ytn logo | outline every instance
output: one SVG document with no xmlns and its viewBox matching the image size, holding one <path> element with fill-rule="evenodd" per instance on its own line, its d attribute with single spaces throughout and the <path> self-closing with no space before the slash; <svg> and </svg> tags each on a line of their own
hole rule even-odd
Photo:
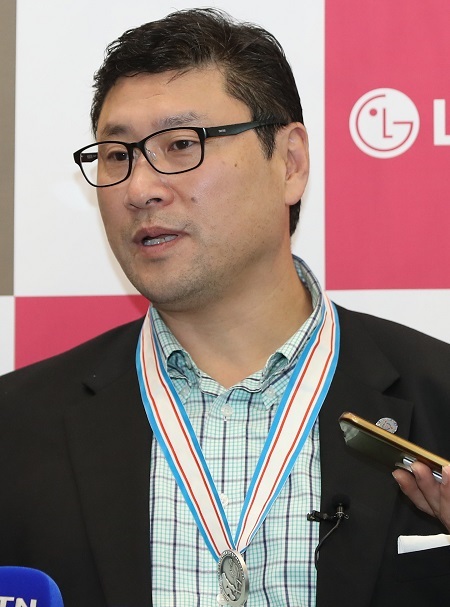
<svg viewBox="0 0 450 607">
<path fill-rule="evenodd" d="M 32 599 L 28 602 L 22 598 L 18 598 L 6 596 L 0 596 L 0 607 L 37 607 L 37 599 Z"/>
<path fill-rule="evenodd" d="M 410 148 L 416 139 L 420 124 L 419 112 L 409 97 L 400 91 L 393 89 L 383 88 L 370 91 L 358 99 L 352 109 L 349 122 L 350 132 L 354 142 L 365 153 L 376 158 L 392 158 L 401 154 Z M 446 131 L 446 104 L 445 99 L 433 99 L 433 145 L 450 145 L 450 135 Z"/>
</svg>

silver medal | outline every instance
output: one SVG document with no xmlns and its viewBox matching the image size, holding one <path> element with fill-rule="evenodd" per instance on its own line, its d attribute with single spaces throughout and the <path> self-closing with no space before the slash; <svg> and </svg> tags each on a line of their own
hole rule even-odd
<svg viewBox="0 0 450 607">
<path fill-rule="evenodd" d="M 244 605 L 248 598 L 249 590 L 249 580 L 247 567 L 241 554 L 234 550 L 225 550 L 221 555 L 217 568 L 219 584 L 221 593 L 226 605 L 237 607 Z"/>
</svg>

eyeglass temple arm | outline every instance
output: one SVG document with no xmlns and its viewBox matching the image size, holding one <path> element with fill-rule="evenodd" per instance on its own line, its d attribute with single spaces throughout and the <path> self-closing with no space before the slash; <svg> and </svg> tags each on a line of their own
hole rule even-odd
<svg viewBox="0 0 450 607">
<path fill-rule="evenodd" d="M 97 160 L 98 158 L 98 153 L 94 152 L 90 152 L 86 153 L 81 153 L 80 156 L 80 161 L 83 162 L 92 162 Z"/>
<path fill-rule="evenodd" d="M 264 126 L 272 124 L 280 124 L 280 121 L 269 121 L 265 122 L 257 121 L 247 123 L 223 126 L 219 127 L 212 127 L 204 128 L 203 130 L 207 138 L 208 137 L 223 136 L 240 134 L 245 131 L 250 130 L 257 127 Z"/>
</svg>

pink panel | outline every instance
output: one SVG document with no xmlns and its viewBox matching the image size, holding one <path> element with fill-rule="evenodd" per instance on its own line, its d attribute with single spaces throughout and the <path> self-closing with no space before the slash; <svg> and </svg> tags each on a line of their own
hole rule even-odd
<svg viewBox="0 0 450 607">
<path fill-rule="evenodd" d="M 450 288 L 450 146 L 450 80 L 449 75 L 450 37 L 448 33 L 448 0 L 421 2 L 381 0 L 367 2 L 348 0 L 344 2 L 327 1 L 326 9 L 326 287 L 332 289 Z M 434 140 L 433 119 L 436 123 L 439 144 Z M 446 100 L 441 103 L 434 114 L 434 99 Z"/>
<path fill-rule="evenodd" d="M 62 352 L 114 327 L 144 315 L 148 307 L 148 301 L 140 296 L 79 296 L 75 297 L 16 297 L 16 367 L 21 367 L 31 363 Z"/>
</svg>

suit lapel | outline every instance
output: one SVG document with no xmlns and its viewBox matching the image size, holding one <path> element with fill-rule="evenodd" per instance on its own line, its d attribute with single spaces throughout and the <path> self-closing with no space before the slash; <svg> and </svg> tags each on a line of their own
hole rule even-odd
<svg viewBox="0 0 450 607">
<path fill-rule="evenodd" d="M 151 591 L 149 541 L 149 467 L 151 434 L 141 402 L 132 354 L 125 365 L 117 364 L 111 368 L 107 363 L 86 382 L 87 390 L 90 394 L 81 402 L 66 411 L 65 421 L 70 456 L 73 467 L 88 535 L 108 604 L 124 604 L 136 607 L 151 605 Z"/>
<path fill-rule="evenodd" d="M 359 607 L 370 603 L 386 543 L 397 539 L 388 536 L 388 530 L 398 492 L 398 488 L 388 469 L 375 461 L 346 447 L 338 422 L 339 415 L 345 411 L 351 411 L 374 422 L 383 417 L 392 417 L 397 421 L 401 435 L 408 436 L 412 411 L 412 403 L 388 396 L 388 390 L 398 377 L 397 372 L 373 342 L 357 319 L 344 310 L 339 310 L 341 328 L 341 352 L 337 370 L 319 419 L 321 454 L 322 496 L 321 511 L 334 512 L 333 503 L 335 496 L 344 494 L 350 501 L 349 516 L 324 544 L 321 550 L 318 568 L 317 607 L 326 607 L 331 604 Z M 320 532 L 321 539 L 331 528 L 330 523 L 322 522 Z"/>
</svg>

